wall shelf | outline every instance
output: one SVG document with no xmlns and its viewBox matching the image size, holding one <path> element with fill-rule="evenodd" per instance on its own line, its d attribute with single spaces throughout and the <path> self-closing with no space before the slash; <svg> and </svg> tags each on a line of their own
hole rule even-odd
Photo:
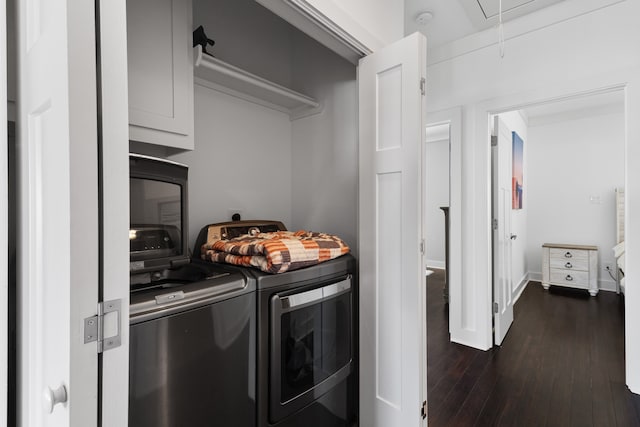
<svg viewBox="0 0 640 427">
<path fill-rule="evenodd" d="M 203 52 L 202 47 L 198 45 L 195 49 L 194 70 L 198 83 L 265 105 L 289 113 L 293 116 L 300 117 L 305 116 L 304 112 L 318 109 L 321 105 L 314 99 L 232 65 Z"/>
</svg>

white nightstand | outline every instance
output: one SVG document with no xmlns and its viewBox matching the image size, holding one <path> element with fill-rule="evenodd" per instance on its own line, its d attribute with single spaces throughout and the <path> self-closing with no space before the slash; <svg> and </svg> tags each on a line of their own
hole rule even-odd
<svg viewBox="0 0 640 427">
<path fill-rule="evenodd" d="M 598 246 L 582 245 L 546 243 L 542 245 L 543 250 L 542 267 L 542 286 L 547 289 L 552 285 L 583 289 L 587 289 L 591 296 L 596 296 L 598 292 L 598 284 L 597 280 L 598 270 Z"/>
</svg>

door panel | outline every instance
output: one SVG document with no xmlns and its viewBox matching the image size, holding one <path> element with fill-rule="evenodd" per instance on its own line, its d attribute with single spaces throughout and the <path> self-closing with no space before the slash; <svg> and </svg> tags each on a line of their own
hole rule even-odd
<svg viewBox="0 0 640 427">
<path fill-rule="evenodd" d="M 493 256 L 494 305 L 497 304 L 498 309 L 494 311 L 494 345 L 501 345 L 513 320 L 511 257 L 512 242 L 511 237 L 511 163 L 511 135 L 506 125 L 497 115 L 495 119 L 494 133 L 498 136 L 492 150 L 492 167 L 493 181 L 492 185 L 493 203 L 493 215 L 497 225 L 494 229 L 493 236 Z"/>
<path fill-rule="evenodd" d="M 424 422 L 420 413 L 422 400 L 426 400 L 426 305 L 424 254 L 420 251 L 423 234 L 423 179 L 422 174 L 423 142 L 425 133 L 424 98 L 420 90 L 420 82 L 426 72 L 426 40 L 420 34 L 414 34 L 361 60 L 359 67 L 359 105 L 360 111 L 359 186 L 360 310 L 360 424 L 368 426 L 419 426 Z"/>
<path fill-rule="evenodd" d="M 40 426 L 97 425 L 97 362 L 96 345 L 84 345 L 83 319 L 96 314 L 98 281 L 97 130 L 94 2 L 51 0 L 50 1 L 18 1 L 18 59 L 20 67 L 17 153 L 18 157 L 18 304 L 18 355 L 19 367 L 18 424 L 22 426 Z M 54 406 L 51 413 L 44 408 L 45 394 L 60 389 L 60 403 Z"/>
</svg>

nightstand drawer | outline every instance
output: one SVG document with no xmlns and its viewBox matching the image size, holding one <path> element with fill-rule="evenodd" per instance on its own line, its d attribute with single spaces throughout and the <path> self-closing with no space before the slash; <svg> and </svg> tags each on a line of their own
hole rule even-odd
<svg viewBox="0 0 640 427">
<path fill-rule="evenodd" d="M 589 271 L 589 262 L 587 258 L 556 258 L 552 257 L 550 260 L 550 267 L 553 269 L 562 269 L 584 271 Z"/>
<path fill-rule="evenodd" d="M 579 259 L 588 261 L 589 251 L 585 250 L 574 249 L 564 248 L 550 248 L 550 259 L 575 260 Z"/>
<path fill-rule="evenodd" d="M 552 268 L 550 272 L 550 283 L 564 284 L 570 286 L 587 286 L 589 282 L 589 273 L 586 271 L 574 271 L 563 269 L 554 269 Z"/>
</svg>

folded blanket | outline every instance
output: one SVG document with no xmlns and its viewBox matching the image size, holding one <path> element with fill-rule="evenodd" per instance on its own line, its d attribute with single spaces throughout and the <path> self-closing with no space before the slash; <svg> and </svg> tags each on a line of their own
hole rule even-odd
<svg viewBox="0 0 640 427">
<path fill-rule="evenodd" d="M 249 267 L 256 267 L 267 273 L 281 273 L 302 268 L 313 265 L 344 255 L 350 251 L 349 247 L 337 236 L 328 234 L 301 230 L 296 232 L 284 231 L 269 233 L 261 233 L 255 236 L 245 235 L 233 239 L 208 241 L 202 246 L 202 259 L 214 262 L 220 262 Z"/>
</svg>

